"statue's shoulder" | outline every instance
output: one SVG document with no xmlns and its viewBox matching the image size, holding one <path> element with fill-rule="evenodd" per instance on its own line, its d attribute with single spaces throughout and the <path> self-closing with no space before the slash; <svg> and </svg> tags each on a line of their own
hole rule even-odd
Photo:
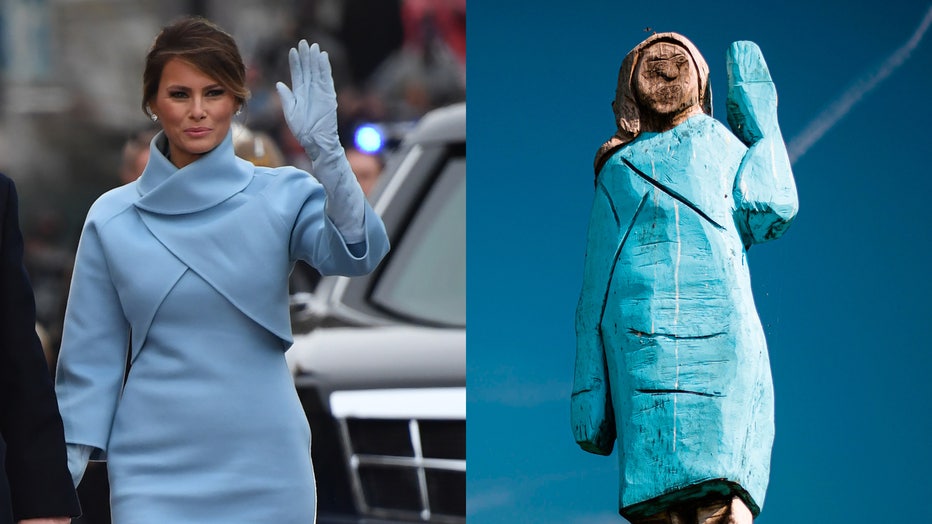
<svg viewBox="0 0 932 524">
<path fill-rule="evenodd" d="M 601 186 L 609 193 L 614 195 L 627 194 L 634 198 L 639 198 L 647 188 L 648 183 L 639 174 L 636 166 L 639 161 L 643 159 L 643 155 L 636 151 L 627 149 L 630 144 L 626 144 L 615 151 L 605 162 L 596 179 L 596 187 Z"/>
<path fill-rule="evenodd" d="M 743 156 L 747 150 L 747 146 L 724 124 L 716 119 L 705 114 L 701 114 L 690 118 L 676 129 L 679 135 L 679 140 L 692 142 L 692 147 L 696 147 L 700 150 L 706 150 L 710 154 L 730 158 Z"/>
<path fill-rule="evenodd" d="M 691 117 L 678 127 L 684 130 L 688 130 L 693 132 L 698 131 L 709 133 L 713 136 L 722 137 L 729 135 L 733 137 L 733 135 L 727 126 L 718 120 L 704 113 Z"/>
</svg>

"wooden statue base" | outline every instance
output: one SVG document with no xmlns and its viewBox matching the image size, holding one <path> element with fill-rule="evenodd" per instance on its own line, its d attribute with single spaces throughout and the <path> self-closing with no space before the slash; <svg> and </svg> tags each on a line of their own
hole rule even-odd
<svg viewBox="0 0 932 524">
<path fill-rule="evenodd" d="M 752 514 L 741 498 L 736 496 L 730 499 L 723 499 L 715 501 L 709 500 L 702 500 L 682 505 L 642 519 L 630 520 L 631 524 L 750 524 L 754 521 Z"/>
</svg>

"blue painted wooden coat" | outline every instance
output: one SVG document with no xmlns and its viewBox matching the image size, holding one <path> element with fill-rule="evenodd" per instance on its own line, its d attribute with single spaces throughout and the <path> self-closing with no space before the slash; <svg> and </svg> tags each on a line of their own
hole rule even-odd
<svg viewBox="0 0 932 524">
<path fill-rule="evenodd" d="M 139 180 L 100 196 L 89 212 L 79 246 L 67 312 L 57 378 L 57 391 L 68 443 L 92 446 L 107 453 L 114 521 L 120 524 L 163 522 L 182 523 L 310 523 L 315 517 L 315 486 L 309 451 L 310 432 L 283 355 L 292 342 L 288 305 L 288 277 L 296 259 L 305 259 L 325 274 L 359 275 L 371 271 L 389 249 L 381 219 L 366 204 L 366 239 L 362 255 L 354 257 L 325 213 L 325 192 L 317 181 L 296 168 L 262 169 L 234 156 L 231 134 L 214 151 L 179 170 L 156 147 L 165 140 L 159 134 L 150 150 L 150 161 Z M 122 386 L 128 347 L 133 364 L 124 390 Z"/>
<path fill-rule="evenodd" d="M 643 132 L 610 157 L 598 175 L 589 228 L 583 286 L 577 310 L 577 359 L 571 419 L 576 439 L 587 452 L 610 454 L 617 436 L 621 477 L 620 510 L 625 516 L 644 516 L 661 509 L 670 497 L 698 497 L 710 492 L 741 495 L 756 516 L 763 502 L 768 478 L 773 432 L 773 392 L 765 338 L 754 304 L 745 250 L 753 243 L 775 238 L 783 232 L 798 209 L 795 187 L 780 135 L 754 143 L 750 149 L 717 121 L 702 113 L 663 133 Z"/>
</svg>

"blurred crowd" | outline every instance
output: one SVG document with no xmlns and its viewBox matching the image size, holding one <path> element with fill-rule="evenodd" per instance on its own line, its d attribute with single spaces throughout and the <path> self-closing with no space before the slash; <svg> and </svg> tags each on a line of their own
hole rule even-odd
<svg viewBox="0 0 932 524">
<path fill-rule="evenodd" d="M 233 131 L 236 155 L 263 166 L 294 165 L 313 172 L 309 159 L 288 130 L 274 86 L 280 80 L 290 84 L 288 50 L 302 38 L 319 43 L 330 56 L 339 104 L 338 114 L 341 139 L 355 174 L 367 194 L 378 179 L 386 158 L 403 137 L 403 132 L 429 110 L 465 99 L 465 0 L 342 0 L 329 3 L 339 8 L 340 26 L 321 23 L 318 10 L 299 7 L 315 3 L 295 0 L 294 16 L 289 16 L 283 29 L 256 42 L 251 51 L 245 51 L 250 98 Z M 63 209 L 31 207 L 23 224 L 26 241 L 26 263 L 36 296 L 39 330 L 52 370 L 56 359 L 77 236 L 74 228 L 68 226 Z M 141 126 L 127 131 L 112 158 L 119 158 L 110 171 L 108 187 L 113 187 L 134 181 L 142 172 L 148 158 L 149 142 L 159 129 L 140 114 Z M 359 146 L 355 139 L 356 131 L 368 123 L 382 132 L 381 147 Z M 317 280 L 312 269 L 302 264 L 297 270 L 292 284 L 308 291 Z M 74 196 L 77 213 L 84 213 L 98 193 Z"/>
</svg>

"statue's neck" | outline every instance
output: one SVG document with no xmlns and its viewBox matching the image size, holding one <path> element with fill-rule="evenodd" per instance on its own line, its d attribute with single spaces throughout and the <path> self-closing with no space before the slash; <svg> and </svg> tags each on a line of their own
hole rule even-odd
<svg viewBox="0 0 932 524">
<path fill-rule="evenodd" d="M 702 113 L 702 108 L 698 105 L 694 105 L 681 111 L 664 114 L 658 113 L 647 107 L 640 108 L 640 132 L 663 132 L 672 129 L 685 121 L 692 116 Z"/>
</svg>

